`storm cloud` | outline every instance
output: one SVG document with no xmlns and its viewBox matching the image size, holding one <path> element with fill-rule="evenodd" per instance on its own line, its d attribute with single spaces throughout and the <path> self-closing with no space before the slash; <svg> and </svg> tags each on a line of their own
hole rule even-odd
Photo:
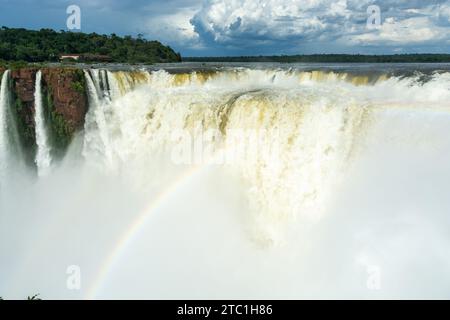
<svg viewBox="0 0 450 320">
<path fill-rule="evenodd" d="M 450 52 L 450 0 L 419 1 L 415 0 L 229 0 L 138 0 L 131 1 L 119 0 L 61 0 L 57 1 L 9 0 L 0 0 L 0 19 L 3 25 L 10 27 L 43 28 L 65 29 L 66 7 L 71 4 L 78 4 L 82 10 L 82 32 L 115 33 L 121 35 L 132 35 L 143 34 L 146 38 L 159 40 L 186 55 L 239 55 L 321 53 L 361 53 Z M 373 5 L 379 6 L 381 16 L 381 24 L 375 28 L 367 28 L 367 21 L 370 15 L 368 8 Z"/>
</svg>

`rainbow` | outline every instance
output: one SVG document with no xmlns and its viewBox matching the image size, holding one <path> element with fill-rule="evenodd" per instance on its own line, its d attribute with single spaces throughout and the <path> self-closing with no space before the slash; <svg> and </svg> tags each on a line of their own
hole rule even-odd
<svg viewBox="0 0 450 320">
<path fill-rule="evenodd" d="M 111 272 L 121 259 L 127 249 L 139 235 L 141 231 L 147 223 L 150 216 L 168 200 L 174 194 L 201 172 L 205 167 L 205 165 L 196 165 L 186 171 L 168 187 L 160 192 L 153 202 L 148 205 L 126 229 L 117 242 L 110 254 L 108 254 L 101 266 L 98 273 L 89 289 L 88 288 L 86 299 L 91 300 L 96 299 L 99 292 L 110 275 Z"/>
</svg>

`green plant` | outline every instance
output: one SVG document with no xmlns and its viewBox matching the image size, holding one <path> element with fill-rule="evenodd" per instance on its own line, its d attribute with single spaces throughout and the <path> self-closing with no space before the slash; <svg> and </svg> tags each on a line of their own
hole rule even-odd
<svg viewBox="0 0 450 320">
<path fill-rule="evenodd" d="M 84 85 L 82 82 L 78 81 L 75 81 L 71 83 L 71 86 L 73 90 L 81 94 L 84 94 L 85 90 Z"/>
<path fill-rule="evenodd" d="M 132 62 L 138 63 L 165 62 L 174 62 L 181 61 L 181 57 L 174 51 L 170 47 L 162 45 L 160 42 L 147 40 L 142 37 L 134 38 L 130 36 L 120 37 L 115 34 L 109 35 L 102 35 L 95 33 L 88 34 L 79 32 L 67 32 L 63 31 L 59 32 L 50 29 L 32 30 L 28 30 L 21 28 L 12 28 L 2 27 L 0 30 L 0 60 L 11 61 L 44 62 L 58 62 L 61 54 L 79 54 L 87 61 L 105 61 L 125 63 Z M 74 61 L 64 61 L 64 63 L 72 64 Z"/>
<path fill-rule="evenodd" d="M 17 146 L 23 153 L 27 163 L 30 164 L 34 162 L 34 156 L 36 148 L 35 133 L 34 129 L 27 121 L 27 114 L 30 110 L 26 110 L 26 107 L 23 101 L 17 95 L 13 89 L 15 85 L 13 81 L 11 81 L 10 86 L 11 97 L 12 101 L 11 108 L 12 115 L 15 121 L 14 125 L 16 130 L 17 130 L 18 138 L 20 142 L 20 146 Z"/>
<path fill-rule="evenodd" d="M 27 67 L 30 65 L 26 62 L 24 61 L 15 61 L 7 64 L 7 68 L 11 70 L 16 70 Z"/>
<path fill-rule="evenodd" d="M 65 65 L 72 65 L 76 64 L 76 61 L 72 59 L 65 59 L 61 60 L 61 63 Z"/>
<path fill-rule="evenodd" d="M 53 97 L 51 93 L 51 88 L 47 86 L 46 91 L 46 99 L 44 99 L 45 111 L 46 118 L 49 125 L 49 132 L 51 147 L 52 145 L 53 154 L 55 157 L 60 158 L 64 155 L 73 137 L 73 133 L 69 125 L 62 115 L 58 113 L 55 109 L 53 102 Z"/>
</svg>

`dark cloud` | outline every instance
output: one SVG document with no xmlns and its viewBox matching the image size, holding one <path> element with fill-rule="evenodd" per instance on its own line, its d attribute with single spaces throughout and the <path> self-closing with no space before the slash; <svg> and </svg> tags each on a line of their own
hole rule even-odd
<svg viewBox="0 0 450 320">
<path fill-rule="evenodd" d="M 330 52 L 388 53 L 393 52 L 435 52 L 450 51 L 450 0 L 318 0 L 314 1 L 296 0 L 132 0 L 0 0 L 0 19 L 3 25 L 14 27 L 65 29 L 66 14 L 65 9 L 70 4 L 78 4 L 82 9 L 82 32 L 115 33 L 121 35 L 142 33 L 149 38 L 160 40 L 186 55 L 249 54 L 264 54 Z M 366 28 L 368 6 L 375 4 L 380 7 L 383 25 L 377 29 Z"/>
</svg>

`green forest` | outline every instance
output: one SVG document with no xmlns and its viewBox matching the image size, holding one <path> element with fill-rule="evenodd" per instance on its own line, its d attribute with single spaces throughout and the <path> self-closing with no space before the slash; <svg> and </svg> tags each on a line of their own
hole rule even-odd
<svg viewBox="0 0 450 320">
<path fill-rule="evenodd" d="M 67 32 L 63 31 L 57 32 L 51 29 L 42 29 L 37 31 L 20 28 L 8 28 L 3 26 L 0 30 L 0 60 L 9 61 L 42 62 L 54 62 L 59 61 L 60 54 L 79 54 L 88 55 L 92 57 L 99 56 L 107 56 L 110 62 L 125 63 L 145 63 L 176 62 L 181 61 L 181 56 L 169 47 L 163 45 L 157 41 L 149 41 L 145 39 L 140 34 L 136 39 L 130 36 L 120 37 L 114 34 L 110 35 L 102 35 L 94 33 Z"/>
<path fill-rule="evenodd" d="M 55 31 L 51 29 L 29 30 L 22 28 L 9 28 L 3 26 L 0 30 L 0 61 L 9 62 L 13 61 L 34 62 L 56 62 L 60 60 L 60 55 L 67 54 L 78 54 L 89 57 L 88 61 L 95 62 L 96 57 L 107 58 L 107 62 L 126 63 L 141 63 L 150 64 L 155 63 L 187 61 L 196 62 L 269 62 L 292 63 L 415 63 L 425 63 L 450 62 L 450 54 L 412 54 L 378 55 L 323 54 L 302 55 L 258 56 L 214 57 L 184 57 L 182 60 L 181 55 L 168 46 L 164 46 L 160 42 L 145 40 L 141 34 L 136 38 L 129 36 L 120 37 L 115 34 L 107 35 L 102 35 L 95 33 L 88 34 L 79 32 Z"/>
<path fill-rule="evenodd" d="M 226 57 L 186 57 L 182 61 L 201 62 L 268 62 L 291 63 L 431 63 L 450 62 L 450 54 L 408 54 L 386 55 L 359 55 L 337 54 L 317 54 L 313 55 L 293 55 L 271 56 L 248 56 Z"/>
</svg>

